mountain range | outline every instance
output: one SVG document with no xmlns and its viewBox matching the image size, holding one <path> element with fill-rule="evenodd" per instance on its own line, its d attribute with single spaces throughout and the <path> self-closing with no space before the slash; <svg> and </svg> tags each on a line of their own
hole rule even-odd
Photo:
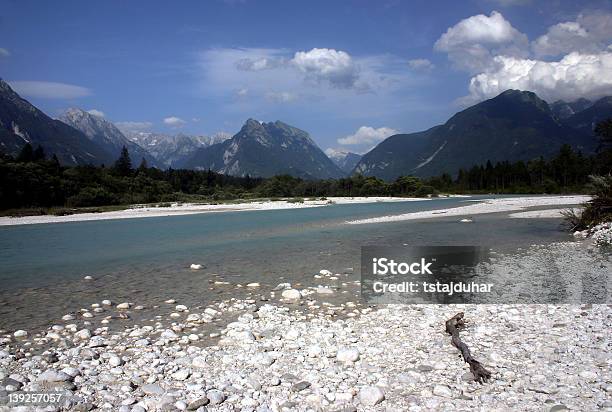
<svg viewBox="0 0 612 412">
<path fill-rule="evenodd" d="M 0 151 L 15 156 L 26 143 L 43 147 L 48 155 L 55 154 L 64 165 L 113 164 L 123 147 L 127 147 L 135 167 L 143 157 L 150 166 L 210 170 L 231 175 L 267 177 L 279 174 L 287 174 L 308 179 L 338 178 L 355 173 L 391 180 L 401 175 L 430 176 L 446 173 L 455 174 L 460 169 L 487 162 L 527 160 L 554 155 L 564 143 L 587 154 L 592 153 L 598 145 L 593 130 L 596 123 L 612 116 L 612 97 L 604 97 L 596 101 L 581 99 L 572 102 L 556 101 L 550 105 L 530 91 L 509 90 L 457 113 L 445 123 L 420 132 L 390 136 L 364 155 L 330 149 L 325 154 L 305 131 L 279 121 L 265 123 L 250 118 L 234 136 L 224 133 L 208 136 L 172 135 L 150 132 L 132 132 L 120 129 L 103 117 L 75 108 L 70 109 L 57 119 L 52 119 L 13 91 L 7 83 L 0 79 Z"/>
<path fill-rule="evenodd" d="M 401 175 L 432 176 L 444 173 L 456 174 L 457 170 L 488 162 L 529 160 L 542 156 L 546 158 L 556 153 L 563 144 L 568 144 L 584 153 L 592 153 L 598 144 L 592 130 L 596 122 L 612 116 L 612 98 L 606 97 L 593 103 L 584 101 L 573 104 L 555 103 L 555 109 L 564 116 L 560 119 L 547 103 L 530 91 L 508 90 L 493 98 L 481 102 L 454 115 L 446 123 L 421 132 L 390 136 L 365 155 L 354 168 L 353 173 L 360 173 L 367 176 L 376 176 L 390 181 Z"/>
</svg>

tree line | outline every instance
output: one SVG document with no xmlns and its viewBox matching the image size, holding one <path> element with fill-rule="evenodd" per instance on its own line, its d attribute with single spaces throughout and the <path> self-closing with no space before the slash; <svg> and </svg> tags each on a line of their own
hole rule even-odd
<svg viewBox="0 0 612 412">
<path fill-rule="evenodd" d="M 411 176 L 402 176 L 389 183 L 378 178 L 356 175 L 340 179 L 306 180 L 286 175 L 264 178 L 227 176 L 212 171 L 180 170 L 161 170 L 149 167 L 144 159 L 135 168 L 125 147 L 115 164 L 109 167 L 83 166 L 68 167 L 60 165 L 56 156 L 47 157 L 41 147 L 34 148 L 27 143 L 16 158 L 0 155 L 0 209 L 39 208 L 65 207 L 69 208 L 183 201 L 202 201 L 209 202 L 238 199 L 291 197 L 296 198 L 339 196 L 434 196 L 439 193 L 555 193 L 584 192 L 590 175 L 606 175 L 612 172 L 612 149 L 610 151 L 612 120 L 599 123 L 597 130 L 603 145 L 595 156 L 586 156 L 564 145 L 553 159 L 541 158 L 529 161 L 488 163 L 461 170 L 454 177 L 448 174 L 424 179 Z"/>
</svg>

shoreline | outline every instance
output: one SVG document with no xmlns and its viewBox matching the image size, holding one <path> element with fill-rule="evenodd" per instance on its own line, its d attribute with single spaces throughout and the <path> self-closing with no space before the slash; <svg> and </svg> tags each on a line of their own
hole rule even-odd
<svg viewBox="0 0 612 412">
<path fill-rule="evenodd" d="M 36 224 L 57 223 L 125 219 L 138 218 L 178 216 L 195 214 L 252 211 L 278 210 L 297 209 L 327 206 L 333 204 L 358 204 L 386 202 L 407 202 L 432 200 L 431 198 L 387 197 L 330 197 L 325 200 L 306 200 L 299 202 L 288 200 L 268 201 L 258 201 L 238 203 L 203 204 L 185 203 L 181 204 L 176 203 L 169 207 L 156 207 L 136 205 L 123 210 L 97 213 L 77 213 L 65 216 L 55 216 L 51 215 L 14 217 L 0 217 L 0 226 L 12 226 Z M 464 197 L 457 195 L 452 195 L 448 198 L 457 197 Z"/>
<path fill-rule="evenodd" d="M 579 205 L 591 199 L 591 196 L 577 195 L 562 195 L 558 196 L 544 196 L 538 197 L 530 196 L 494 199 L 470 200 L 465 200 L 468 202 L 478 202 L 480 203 L 453 208 L 409 213 L 398 215 L 390 215 L 372 218 L 347 221 L 346 224 L 362 224 L 383 223 L 442 217 L 447 217 L 468 216 L 482 214 L 502 212 L 514 212 L 523 210 L 532 207 L 571 205 Z"/>
</svg>

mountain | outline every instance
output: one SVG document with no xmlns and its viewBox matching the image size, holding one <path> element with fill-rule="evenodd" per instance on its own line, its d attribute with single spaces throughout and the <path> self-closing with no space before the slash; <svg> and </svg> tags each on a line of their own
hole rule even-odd
<svg viewBox="0 0 612 412">
<path fill-rule="evenodd" d="M 60 121 L 51 118 L 14 92 L 8 84 L 0 79 L 0 150 L 7 154 L 16 155 L 27 142 L 35 148 L 39 146 L 43 147 L 47 156 L 56 155 L 61 163 L 67 165 L 102 164 L 109 164 L 114 161 L 114 157 L 100 146 L 90 140 L 80 131 Z"/>
<path fill-rule="evenodd" d="M 612 96 L 604 97 L 598 100 L 587 108 L 574 114 L 563 121 L 571 127 L 580 131 L 585 134 L 593 136 L 594 132 L 593 132 L 597 123 L 608 118 L 612 117 Z"/>
<path fill-rule="evenodd" d="M 130 133 L 126 132 L 128 139 L 142 147 L 161 164 L 165 167 L 179 168 L 197 149 L 210 146 L 214 144 L 220 143 L 232 137 L 225 133 L 218 133 L 212 136 L 192 136 L 180 133 L 176 135 L 169 135 L 157 133 L 143 132 Z"/>
<path fill-rule="evenodd" d="M 362 157 L 362 155 L 350 152 L 332 149 L 327 149 L 325 152 L 328 157 L 344 172 L 348 174 L 353 170 Z"/>
<path fill-rule="evenodd" d="M 584 98 L 581 98 L 573 102 L 566 102 L 562 100 L 559 100 L 551 104 L 550 107 L 553 113 L 561 120 L 566 119 L 573 115 L 586 109 L 593 105 L 593 102 Z"/>
<path fill-rule="evenodd" d="M 123 147 L 127 147 L 129 153 L 134 167 L 138 166 L 142 158 L 145 158 L 149 166 L 158 166 L 156 159 L 147 153 L 147 151 L 135 143 L 127 139 L 124 135 L 114 124 L 99 116 L 93 115 L 83 110 L 76 108 L 70 108 L 62 115 L 57 119 L 84 133 L 87 137 L 112 155 L 114 159 L 118 158 Z"/>
<path fill-rule="evenodd" d="M 456 114 L 444 124 L 422 132 L 396 135 L 389 137 L 364 156 L 352 172 L 367 175 L 374 175 L 384 179 L 391 180 L 401 175 L 430 176 L 445 173 L 454 174 L 460 169 L 487 162 L 528 160 L 542 156 L 549 157 L 555 154 L 563 144 L 568 144 L 584 152 L 592 152 L 596 146 L 596 141 L 592 136 L 561 121 L 556 117 L 547 103 L 532 92 L 513 90 L 507 90 L 496 97 L 479 103 Z M 566 120 L 576 119 L 576 114 Z M 593 105 L 587 111 L 597 106 Z"/>
<path fill-rule="evenodd" d="M 323 152 L 309 136 L 308 133 L 279 121 L 267 123 L 261 123 L 250 118 L 237 134 L 230 139 L 218 144 L 198 149 L 184 165 L 184 167 L 203 170 L 210 169 L 221 173 L 239 176 L 247 175 L 261 177 L 267 177 L 280 174 L 288 174 L 298 177 L 310 179 L 339 178 L 345 175 Z"/>
</svg>

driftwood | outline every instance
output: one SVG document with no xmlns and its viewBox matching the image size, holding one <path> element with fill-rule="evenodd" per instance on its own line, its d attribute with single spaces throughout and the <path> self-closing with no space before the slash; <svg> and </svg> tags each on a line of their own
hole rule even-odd
<svg viewBox="0 0 612 412">
<path fill-rule="evenodd" d="M 462 356 L 464 361 L 469 364 L 471 372 L 475 380 L 480 383 L 484 383 L 491 378 L 491 373 L 479 362 L 473 358 L 467 345 L 460 340 L 459 331 L 465 327 L 464 313 L 460 312 L 446 321 L 446 332 L 451 335 L 452 339 L 451 341 L 453 346 L 460 350 Z"/>
</svg>

